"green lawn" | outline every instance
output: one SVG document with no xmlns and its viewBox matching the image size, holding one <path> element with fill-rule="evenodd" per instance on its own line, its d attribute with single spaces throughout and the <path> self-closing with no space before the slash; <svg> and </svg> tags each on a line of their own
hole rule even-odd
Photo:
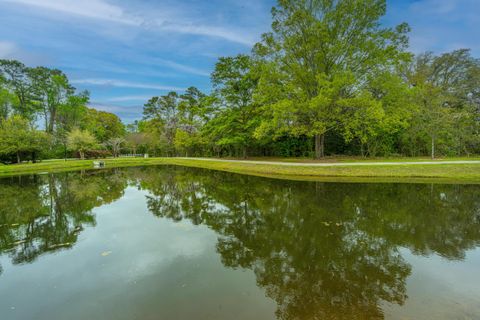
<svg viewBox="0 0 480 320">
<path fill-rule="evenodd" d="M 204 161 L 200 160 L 173 158 L 122 158 L 118 159 L 104 159 L 107 168 L 133 166 L 169 164 L 203 168 L 263 176 L 290 179 L 334 181 L 365 181 L 380 182 L 384 181 L 415 182 L 437 182 L 480 183 L 480 164 L 407 165 L 389 166 L 384 165 L 323 167 L 303 166 L 299 167 L 269 164 L 257 164 L 237 162 Z M 17 164 L 0 166 L 0 176 L 7 176 L 20 174 L 53 172 L 88 169 L 93 169 L 93 160 L 52 160 L 34 164 Z M 474 160 L 474 158 L 450 159 L 444 160 Z M 374 159 L 379 162 L 387 159 Z M 403 158 L 396 160 L 406 161 Z M 268 160 L 273 161 L 270 157 Z"/>
<path fill-rule="evenodd" d="M 429 157 L 374 157 L 346 156 L 328 156 L 320 160 L 315 160 L 311 158 L 305 157 L 249 157 L 245 160 L 259 161 L 289 162 L 310 163 L 332 163 L 355 162 L 399 162 L 397 161 L 406 162 L 412 162 L 431 161 L 433 160 Z M 473 156 L 469 157 L 439 157 L 432 161 L 456 161 L 467 160 L 465 161 L 474 160 L 480 160 L 480 156 Z M 223 159 L 240 160 L 244 160 L 243 158 L 235 158 L 221 158 Z"/>
</svg>

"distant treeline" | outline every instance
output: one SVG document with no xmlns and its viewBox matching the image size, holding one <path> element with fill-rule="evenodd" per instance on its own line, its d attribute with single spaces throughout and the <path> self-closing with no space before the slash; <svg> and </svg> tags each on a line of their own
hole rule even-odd
<svg viewBox="0 0 480 320">
<path fill-rule="evenodd" d="M 82 157 L 85 151 L 94 151 L 98 153 L 97 149 L 106 149 L 114 139 L 125 135 L 125 127 L 117 116 L 111 113 L 96 110 L 86 107 L 90 97 L 87 91 L 76 93 L 75 89 L 70 85 L 67 77 L 62 71 L 43 67 L 30 68 L 18 61 L 12 60 L 0 60 L 0 156 L 3 162 L 10 162 L 40 158 L 61 158 L 79 153 Z M 37 127 L 44 127 L 38 131 Z"/>
<path fill-rule="evenodd" d="M 124 127 L 118 118 L 110 114 L 86 108 L 89 93 L 76 94 L 61 71 L 44 68 L 27 68 L 17 61 L 0 61 L 0 103 L 3 122 L 0 134 L 0 152 L 10 157 L 19 148 L 10 148 L 6 137 L 11 125 L 30 130 L 34 144 L 19 153 L 43 151 L 44 156 L 57 156 L 66 150 L 78 152 L 80 156 L 96 154 L 95 149 L 107 149 L 116 156 L 123 147 L 134 153 L 145 152 L 157 155 L 220 156 L 308 156 L 320 158 L 326 155 L 349 155 L 378 156 L 467 155 L 480 153 L 480 60 L 473 57 L 467 48 L 437 55 L 429 52 L 414 56 L 408 49 L 410 27 L 405 23 L 393 28 L 385 28 L 379 22 L 386 12 L 386 0 L 280 0 L 272 10 L 272 30 L 262 36 L 262 40 L 253 46 L 251 54 L 219 58 L 211 77 L 213 90 L 209 95 L 191 87 L 183 93 L 172 92 L 151 98 L 144 106 L 143 119 Z M 30 125 L 40 118 L 45 121 L 45 135 L 33 130 Z"/>
</svg>

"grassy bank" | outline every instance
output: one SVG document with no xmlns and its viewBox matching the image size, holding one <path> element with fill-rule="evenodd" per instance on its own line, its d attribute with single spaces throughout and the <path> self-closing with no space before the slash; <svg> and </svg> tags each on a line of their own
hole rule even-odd
<svg viewBox="0 0 480 320">
<path fill-rule="evenodd" d="M 383 181 L 426 182 L 439 182 L 480 183 L 480 164 L 441 164 L 437 165 L 425 164 L 374 165 L 362 166 L 334 166 L 318 167 L 305 165 L 301 166 L 282 165 L 265 163 L 245 163 L 237 161 L 209 161 L 194 159 L 170 158 L 121 158 L 119 159 L 104 159 L 107 168 L 167 164 L 202 168 L 254 175 L 289 179 L 335 181 L 372 181 L 379 182 Z M 0 166 L 0 176 L 6 176 L 22 174 L 67 171 L 93 168 L 93 160 L 51 160 L 33 164 L 4 165 Z"/>
<path fill-rule="evenodd" d="M 316 160 L 308 157 L 250 157 L 246 160 L 258 161 L 298 163 L 350 163 L 373 162 L 429 162 L 433 160 L 429 157 L 372 157 L 348 156 L 327 156 L 320 160 Z M 466 161 L 475 160 L 480 161 L 480 156 L 471 156 L 469 157 L 439 157 L 434 160 L 439 162 L 444 161 Z M 242 158 L 221 158 L 228 160 L 245 160 Z"/>
</svg>

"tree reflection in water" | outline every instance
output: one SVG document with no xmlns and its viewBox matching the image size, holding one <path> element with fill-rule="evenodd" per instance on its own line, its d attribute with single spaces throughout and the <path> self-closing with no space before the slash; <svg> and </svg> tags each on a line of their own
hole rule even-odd
<svg viewBox="0 0 480 320">
<path fill-rule="evenodd" d="M 42 254 L 72 247 L 76 243 L 78 235 L 85 226 L 95 226 L 95 218 L 91 209 L 109 203 L 121 197 L 126 185 L 126 180 L 122 172 L 114 171 L 102 171 L 104 172 L 71 173 L 42 175 L 22 176 L 0 179 L 0 254 L 7 252 L 14 264 L 30 263 Z"/>
<path fill-rule="evenodd" d="M 146 202 L 151 213 L 159 217 L 179 221 L 186 219 L 197 225 L 206 225 L 218 234 L 217 249 L 225 267 L 253 269 L 258 283 L 277 304 L 277 318 L 282 319 L 383 319 L 382 303 L 403 304 L 406 299 L 406 280 L 411 272 L 411 266 L 401 257 L 400 248 L 407 248 L 419 255 L 437 254 L 452 260 L 463 259 L 466 251 L 480 245 L 480 206 L 479 187 L 474 185 L 407 184 L 362 184 L 303 182 L 276 180 L 182 167 L 147 167 L 49 175 L 14 177 L 0 180 L 0 254 L 7 253 L 15 264 L 32 262 L 41 254 L 72 247 L 76 243 L 79 232 L 86 226 L 95 226 L 94 208 L 123 197 L 124 189 L 130 184 L 147 191 Z"/>
<path fill-rule="evenodd" d="M 457 185 L 405 184 L 357 184 L 284 181 L 183 168 L 172 169 L 143 172 L 140 185 L 152 193 L 147 198 L 148 207 L 154 215 L 179 221 L 187 218 L 195 224 L 205 224 L 219 234 L 217 249 L 225 266 L 253 269 L 257 278 L 257 284 L 265 289 L 268 296 L 278 302 L 277 317 L 283 319 L 382 319 L 381 302 L 403 304 L 407 297 L 405 283 L 412 269 L 398 252 L 402 246 L 417 254 L 427 255 L 433 252 L 449 259 L 463 259 L 465 251 L 480 245 L 480 201 L 478 186 Z"/>
</svg>

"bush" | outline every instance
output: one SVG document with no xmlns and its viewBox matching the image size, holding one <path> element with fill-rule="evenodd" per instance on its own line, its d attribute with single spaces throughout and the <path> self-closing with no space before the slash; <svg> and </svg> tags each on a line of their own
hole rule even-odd
<svg viewBox="0 0 480 320">
<path fill-rule="evenodd" d="M 112 156 L 112 153 L 110 151 L 106 150 L 89 150 L 85 151 L 85 157 L 88 159 L 94 159 L 110 157 Z"/>
</svg>

